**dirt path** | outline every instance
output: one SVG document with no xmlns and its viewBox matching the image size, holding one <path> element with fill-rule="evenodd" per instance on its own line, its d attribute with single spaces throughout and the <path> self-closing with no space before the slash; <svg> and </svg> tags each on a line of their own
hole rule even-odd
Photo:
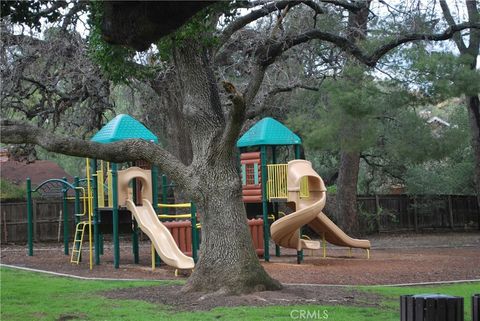
<svg viewBox="0 0 480 321">
<path fill-rule="evenodd" d="M 417 235 L 382 235 L 370 238 L 373 245 L 371 259 L 367 260 L 364 251 L 354 249 L 352 258 L 347 257 L 348 253 L 346 249 L 329 246 L 327 250 L 328 257 L 324 259 L 319 251 L 312 253 L 306 251 L 305 261 L 300 265 L 296 264 L 295 251 L 282 250 L 282 257 L 272 257 L 270 262 L 261 262 L 269 274 L 284 283 L 341 284 L 352 285 L 391 284 L 480 279 L 480 233 L 447 233 L 445 234 Z M 106 242 L 105 253 L 101 258 L 101 266 L 94 266 L 93 272 L 88 269 L 87 254 L 81 265 L 69 264 L 69 257 L 64 255 L 61 244 L 36 244 L 34 257 L 26 256 L 26 247 L 22 245 L 1 245 L 1 263 L 88 277 L 155 279 L 175 279 L 174 270 L 165 265 L 152 271 L 151 267 L 149 242 L 143 242 L 140 247 L 140 264 L 133 264 L 132 250 L 128 241 L 123 241 L 121 249 L 121 269 L 113 269 L 112 245 Z"/>
</svg>

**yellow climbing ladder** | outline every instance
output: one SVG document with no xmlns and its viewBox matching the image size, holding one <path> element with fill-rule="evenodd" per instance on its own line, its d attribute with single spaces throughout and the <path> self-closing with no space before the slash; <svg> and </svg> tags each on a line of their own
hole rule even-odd
<svg viewBox="0 0 480 321">
<path fill-rule="evenodd" d="M 81 253 L 85 228 L 85 227 L 90 225 L 91 224 L 87 221 L 83 221 L 79 223 L 78 223 L 76 227 L 75 238 L 73 244 L 72 250 L 71 261 L 69 262 L 79 264 L 81 257 Z"/>
</svg>

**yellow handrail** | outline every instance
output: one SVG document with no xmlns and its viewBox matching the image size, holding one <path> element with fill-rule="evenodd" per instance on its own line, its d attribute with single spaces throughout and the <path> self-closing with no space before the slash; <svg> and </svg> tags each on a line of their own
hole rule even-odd
<svg viewBox="0 0 480 321">
<path fill-rule="evenodd" d="M 91 180 L 90 171 L 90 162 L 88 158 L 86 158 L 86 172 L 87 184 L 88 210 L 89 216 L 88 214 L 89 236 L 89 266 L 91 271 L 93 268 L 93 241 L 92 228 L 93 206 L 93 198 L 90 178 Z"/>
<path fill-rule="evenodd" d="M 113 199 L 112 180 L 112 173 L 110 168 L 110 164 L 111 163 L 107 162 L 107 179 L 108 197 L 108 202 L 107 206 L 113 206 Z"/>
<path fill-rule="evenodd" d="M 100 170 L 97 170 L 97 178 L 98 202 L 98 206 L 102 208 L 105 207 L 105 202 L 104 183 L 104 164 L 102 160 L 100 163 Z"/>
<path fill-rule="evenodd" d="M 81 196 L 83 197 L 78 197 L 83 200 L 83 213 L 75 213 L 76 216 L 84 216 L 86 213 L 87 206 L 86 205 L 86 201 L 88 198 L 89 197 Z M 81 190 L 83 195 L 85 195 L 85 189 L 82 187 L 75 187 L 75 189 L 77 189 Z"/>
<path fill-rule="evenodd" d="M 157 204 L 159 208 L 189 208 L 191 207 L 191 203 L 187 203 L 171 204 L 165 204 L 159 203 Z"/>
<path fill-rule="evenodd" d="M 267 173 L 268 177 L 267 182 L 267 196 L 269 200 L 274 199 L 283 199 L 288 197 L 287 190 L 287 170 L 288 164 L 272 164 L 267 166 Z"/>
<path fill-rule="evenodd" d="M 191 218 L 191 214 L 177 214 L 179 215 L 171 214 L 173 215 L 165 214 L 158 214 L 160 215 L 156 215 L 160 218 Z"/>
</svg>

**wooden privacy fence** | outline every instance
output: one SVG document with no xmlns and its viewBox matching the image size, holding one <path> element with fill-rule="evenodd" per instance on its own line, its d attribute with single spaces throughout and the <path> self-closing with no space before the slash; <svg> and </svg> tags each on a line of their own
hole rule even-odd
<svg viewBox="0 0 480 321">
<path fill-rule="evenodd" d="M 423 195 L 378 195 L 374 196 L 358 196 L 358 203 L 360 222 L 360 227 L 364 233 L 415 231 L 452 229 L 457 230 L 469 230 L 480 229 L 480 213 L 475 196 L 453 195 L 427 196 Z M 63 240 L 62 200 L 58 199 L 33 199 L 34 241 L 54 241 Z M 2 243 L 22 243 L 27 241 L 27 217 L 26 202 L 22 201 L 0 203 L 0 231 Z M 74 231 L 74 201 L 68 202 L 70 234 L 71 238 Z"/>
<path fill-rule="evenodd" d="M 476 196 L 454 195 L 377 195 L 373 196 L 358 196 L 358 205 L 361 229 L 365 232 L 389 232 L 439 230 L 447 229 L 464 230 L 469 230 L 480 229 L 480 212 L 477 201 Z"/>
<path fill-rule="evenodd" d="M 33 217 L 34 241 L 59 241 L 63 240 L 63 228 L 62 199 L 55 200 L 49 199 L 33 199 Z M 1 224 L 1 243 L 22 243 L 27 241 L 27 206 L 25 201 L 19 201 L 17 202 L 3 202 L 0 204 Z M 68 218 L 70 230 L 70 236 L 74 233 L 75 229 L 74 210 L 74 201 L 68 202 Z"/>
</svg>

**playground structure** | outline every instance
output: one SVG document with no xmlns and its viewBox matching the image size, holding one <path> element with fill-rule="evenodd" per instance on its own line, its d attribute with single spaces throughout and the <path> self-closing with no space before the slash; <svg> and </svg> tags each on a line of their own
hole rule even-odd
<svg viewBox="0 0 480 321">
<path fill-rule="evenodd" d="M 261 204 L 261 213 L 264 225 L 264 259 L 269 262 L 270 255 L 268 246 L 270 235 L 276 244 L 276 256 L 280 256 L 280 246 L 297 250 L 297 263 L 303 261 L 303 249 L 315 250 L 320 249 L 320 242 L 308 240 L 306 236 L 302 235 L 302 226 L 307 225 L 316 233 L 322 237 L 323 257 L 326 257 L 326 242 L 340 246 L 348 247 L 351 254 L 351 248 L 358 248 L 365 249 L 369 258 L 370 254 L 370 241 L 354 239 L 347 235 L 322 212 L 326 199 L 326 189 L 322 179 L 313 169 L 310 162 L 300 159 L 301 145 L 301 139 L 284 125 L 272 118 L 267 117 L 258 122 L 238 140 L 237 146 L 242 152 L 240 156 L 242 179 L 242 193 L 249 217 L 253 215 L 258 215 L 259 209 L 252 206 L 250 210 L 248 204 Z M 285 164 L 277 164 L 277 149 L 281 146 L 293 146 L 295 159 Z M 284 203 L 296 212 L 280 217 L 279 204 Z M 268 151 L 270 151 L 271 164 L 267 164 L 268 160 Z M 270 227 L 269 219 L 273 221 Z M 258 151 L 245 151 L 249 149 Z"/>
<path fill-rule="evenodd" d="M 112 233 L 114 268 L 120 268 L 120 233 L 131 233 L 134 262 L 139 263 L 138 227 L 150 238 L 152 251 L 152 269 L 158 264 L 160 258 L 167 264 L 179 269 L 192 269 L 198 258 L 200 224 L 194 203 L 167 204 L 167 178 L 162 174 L 162 204 L 158 200 L 158 169 L 144 162 L 135 162 L 120 171 L 117 164 L 87 158 L 86 165 L 87 178 L 81 180 L 76 177 L 73 185 L 64 180 L 56 179 L 46 181 L 32 190 L 30 180 L 27 180 L 28 238 L 28 254 L 33 256 L 32 193 L 53 183 L 61 186 L 64 205 L 64 253 L 69 256 L 69 238 L 68 215 L 66 205 L 67 199 L 75 199 L 75 222 L 76 226 L 70 262 L 78 264 L 81 259 L 85 230 L 88 231 L 90 269 L 100 264 L 100 257 L 103 253 L 103 235 Z M 303 249 L 320 249 L 320 243 L 306 239 L 301 233 L 302 226 L 308 225 L 322 237 L 323 253 L 326 257 L 326 242 L 341 246 L 366 249 L 369 256 L 370 241 L 351 239 L 322 213 L 326 198 L 326 189 L 320 177 L 312 168 L 309 161 L 300 160 L 301 139 L 282 124 L 271 118 L 264 118 L 243 135 L 236 144 L 240 151 L 240 163 L 243 199 L 249 216 L 248 222 L 256 252 L 266 260 L 270 260 L 269 245 L 270 233 L 276 244 L 275 254 L 280 257 L 280 246 L 297 249 L 297 263 L 303 261 Z M 143 139 L 158 143 L 158 138 L 139 122 L 127 115 L 118 115 L 103 127 L 91 140 L 100 143 L 109 143 L 126 139 Z M 276 146 L 293 146 L 295 159 L 287 164 L 276 164 Z M 296 211 L 280 218 L 279 206 L 282 202 Z M 171 208 L 189 208 L 190 214 L 168 214 Z M 68 197 L 68 190 L 74 191 L 75 197 Z M 269 146 L 271 163 L 267 164 Z M 245 150 L 258 149 L 253 152 Z"/>
<path fill-rule="evenodd" d="M 152 239 L 152 268 L 157 263 L 156 252 L 164 262 L 178 269 L 192 269 L 197 258 L 198 248 L 198 230 L 201 226 L 196 222 L 196 209 L 193 203 L 177 204 L 158 204 L 158 170 L 153 166 L 140 162 L 136 162 L 141 168 L 136 166 L 118 171 L 118 164 L 100 161 L 100 169 L 98 160 L 86 159 L 86 187 L 79 187 L 80 180 L 76 177 L 74 186 L 61 179 L 48 180 L 32 190 L 30 181 L 27 179 L 28 255 L 33 255 L 32 201 L 32 193 L 47 185 L 54 183 L 62 185 L 64 208 L 64 253 L 69 256 L 69 236 L 67 200 L 73 198 L 66 195 L 69 189 L 75 190 L 75 219 L 76 227 L 70 261 L 78 264 L 81 259 L 82 247 L 86 230 L 88 231 L 90 268 L 100 263 L 100 256 L 103 252 L 103 234 L 112 234 L 114 263 L 116 269 L 120 264 L 120 244 L 119 234 L 124 233 L 132 233 L 132 244 L 135 263 L 139 263 L 138 226 Z M 108 143 L 128 139 L 144 139 L 158 143 L 158 138 L 140 123 L 128 115 L 118 115 L 100 130 L 91 140 L 100 143 Z M 157 215 L 159 208 L 189 208 L 191 213 L 180 215 L 169 215 L 165 209 L 164 214 Z M 177 233 L 176 243 L 171 232 L 185 229 L 188 224 L 192 236 L 186 237 L 185 233 Z M 177 221 L 160 223 L 159 219 L 177 219 L 189 217 L 190 221 Z M 182 249 L 185 252 L 189 251 L 193 258 L 188 257 L 178 248 L 177 243 L 184 245 Z M 185 246 L 185 241 L 180 241 L 181 236 L 189 242 L 190 248 Z M 80 212 L 80 203 L 83 199 L 83 212 Z M 155 229 L 163 233 L 151 233 Z M 152 221 L 152 215 L 159 218 Z M 166 201 L 166 195 L 162 195 L 162 199 Z"/>
</svg>

